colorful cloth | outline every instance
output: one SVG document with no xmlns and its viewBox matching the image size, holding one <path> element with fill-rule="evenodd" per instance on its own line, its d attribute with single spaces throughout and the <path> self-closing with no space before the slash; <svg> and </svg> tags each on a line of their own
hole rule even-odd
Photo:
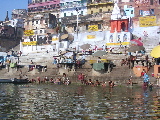
<svg viewBox="0 0 160 120">
<path fill-rule="evenodd" d="M 104 68 L 104 63 L 93 63 L 93 69 L 96 70 L 104 70 L 105 66 Z"/>
<path fill-rule="evenodd" d="M 143 82 L 149 82 L 149 78 L 150 79 L 148 75 L 145 73 L 143 78 L 144 78 Z"/>
</svg>

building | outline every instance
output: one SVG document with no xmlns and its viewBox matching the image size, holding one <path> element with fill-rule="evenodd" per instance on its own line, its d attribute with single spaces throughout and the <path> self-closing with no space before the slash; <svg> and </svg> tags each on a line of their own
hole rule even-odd
<svg viewBox="0 0 160 120">
<path fill-rule="evenodd" d="M 25 9 L 14 9 L 12 12 L 12 18 L 10 19 L 23 19 L 27 17 L 27 10 Z"/>
<path fill-rule="evenodd" d="M 25 26 L 26 30 L 33 30 L 35 34 L 34 33 L 33 38 L 36 38 L 38 37 L 40 41 L 37 43 L 40 43 L 41 44 L 43 40 L 44 41 L 43 43 L 45 43 L 45 41 L 44 40 L 41 39 L 46 39 L 46 42 L 48 38 L 45 38 L 52 35 L 50 34 L 56 34 L 56 29 L 58 26 L 59 14 L 60 6 L 60 1 L 58 0 L 30 0 L 28 6 L 28 17 L 25 21 Z M 36 39 L 32 39 L 34 40 Z"/>
<path fill-rule="evenodd" d="M 60 0 L 60 5 L 61 11 L 60 15 L 61 19 L 63 17 L 69 16 L 80 15 L 87 15 L 87 8 L 86 4 L 87 6 L 87 1 L 85 0 Z"/>
<path fill-rule="evenodd" d="M 87 7 L 87 14 L 91 14 L 98 13 L 96 14 L 101 13 L 108 12 L 106 13 L 111 12 L 112 12 L 114 4 L 113 5 L 114 1 L 112 0 L 88 0 Z"/>
</svg>

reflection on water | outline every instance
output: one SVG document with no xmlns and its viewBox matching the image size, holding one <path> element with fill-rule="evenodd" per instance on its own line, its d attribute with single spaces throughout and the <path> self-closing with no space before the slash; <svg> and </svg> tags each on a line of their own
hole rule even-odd
<svg viewBox="0 0 160 120">
<path fill-rule="evenodd" d="M 13 120 L 20 119 L 49 120 L 57 119 L 62 120 L 62 119 L 73 120 L 88 120 L 92 119 L 97 120 L 95 119 L 101 120 L 108 119 L 106 120 L 113 119 L 135 119 L 133 120 L 140 119 L 151 120 L 160 118 L 160 89 L 154 87 L 153 91 L 146 90 L 140 87 L 136 86 L 132 87 L 133 88 L 127 87 L 117 86 L 113 88 L 105 87 L 95 87 L 80 85 L 71 85 L 67 86 L 63 85 L 43 84 L 16 85 L 10 84 L 0 84 L 0 119 L 11 119 Z"/>
</svg>

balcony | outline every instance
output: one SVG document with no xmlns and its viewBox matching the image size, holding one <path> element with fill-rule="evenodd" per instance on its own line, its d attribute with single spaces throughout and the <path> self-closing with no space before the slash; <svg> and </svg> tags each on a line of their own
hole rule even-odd
<svg viewBox="0 0 160 120">
<path fill-rule="evenodd" d="M 88 2 L 87 5 L 88 6 L 95 5 L 106 4 L 110 3 L 114 3 L 114 0 L 102 0 L 98 2 L 96 1 L 92 2 Z"/>
</svg>

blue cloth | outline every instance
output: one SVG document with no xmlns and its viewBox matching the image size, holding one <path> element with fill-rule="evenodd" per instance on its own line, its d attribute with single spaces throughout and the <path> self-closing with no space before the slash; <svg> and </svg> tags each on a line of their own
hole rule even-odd
<svg viewBox="0 0 160 120">
<path fill-rule="evenodd" d="M 150 79 L 148 75 L 145 73 L 143 78 L 144 78 L 143 82 L 149 82 L 149 78 Z"/>
</svg>

